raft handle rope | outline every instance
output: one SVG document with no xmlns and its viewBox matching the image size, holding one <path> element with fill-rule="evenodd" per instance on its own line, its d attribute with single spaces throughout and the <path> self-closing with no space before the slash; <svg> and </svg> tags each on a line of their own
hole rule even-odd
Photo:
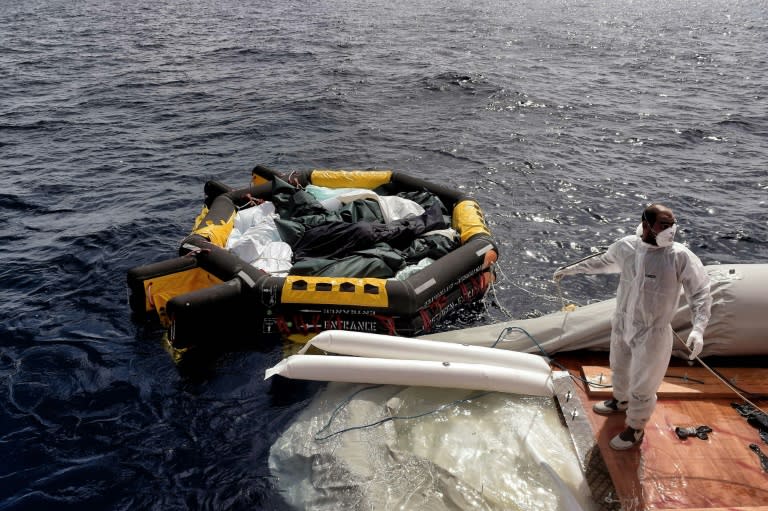
<svg viewBox="0 0 768 511">
<path fill-rule="evenodd" d="M 555 283 L 559 299 L 562 306 L 562 311 L 569 312 L 573 310 L 573 306 L 572 308 L 571 305 L 578 306 L 574 304 L 568 304 L 566 305 L 559 279 Z M 568 268 L 574 266 L 587 260 L 605 254 L 608 250 L 604 250 L 594 254 L 584 257 L 572 263 L 559 267 L 558 270 Z"/>
<path fill-rule="evenodd" d="M 501 278 L 498 282 L 491 282 L 489 289 L 493 299 L 492 300 L 495 304 L 506 317 L 512 319 L 514 318 L 513 314 L 502 304 L 497 295 L 496 288 L 500 283 L 507 282 L 511 285 L 529 295 L 534 296 L 543 300 L 551 302 L 555 302 L 559 299 L 547 295 L 535 293 L 528 289 L 515 283 L 514 280 L 508 277 L 499 261 L 496 261 L 493 266 Z M 560 298 L 562 302 L 562 295 Z"/>
<path fill-rule="evenodd" d="M 295 170 L 291 170 L 286 179 L 289 184 L 302 191 L 304 188 L 301 184 L 299 177 L 299 173 Z"/>
<path fill-rule="evenodd" d="M 244 196 L 248 200 L 243 205 L 239 206 L 235 205 L 235 208 L 238 212 L 245 209 L 263 204 L 266 200 L 259 198 L 255 198 L 249 193 Z"/>
</svg>

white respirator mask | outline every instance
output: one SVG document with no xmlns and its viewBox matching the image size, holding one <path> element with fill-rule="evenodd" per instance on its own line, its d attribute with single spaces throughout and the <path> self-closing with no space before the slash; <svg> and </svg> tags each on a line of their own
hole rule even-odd
<svg viewBox="0 0 768 511">
<path fill-rule="evenodd" d="M 664 247 L 670 246 L 673 244 L 676 233 L 677 228 L 677 224 L 676 224 L 656 234 L 655 235 L 656 245 L 663 248 Z M 642 239 L 643 233 L 643 226 L 642 221 L 637 227 L 635 232 L 636 236 Z"/>
<path fill-rule="evenodd" d="M 660 232 L 655 235 L 656 244 L 660 247 L 667 247 L 673 244 L 677 229 L 677 225 L 675 224 Z"/>
</svg>

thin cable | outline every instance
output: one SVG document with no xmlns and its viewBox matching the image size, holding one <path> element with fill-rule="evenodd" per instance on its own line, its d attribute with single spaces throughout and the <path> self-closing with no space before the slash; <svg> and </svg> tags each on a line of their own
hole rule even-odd
<svg viewBox="0 0 768 511">
<path fill-rule="evenodd" d="M 563 311 L 567 312 L 571 310 L 573 309 L 568 307 L 571 304 L 566 304 L 565 298 L 564 298 L 562 290 L 560 283 L 560 280 L 556 280 L 555 283 L 557 292 L 560 302 L 562 305 L 561 311 Z"/>
<path fill-rule="evenodd" d="M 503 306 L 498 298 L 496 291 L 496 286 L 502 283 L 506 283 L 510 286 L 514 287 L 534 297 L 550 302 L 556 302 L 557 298 L 544 294 L 535 293 L 532 291 L 514 282 L 505 272 L 502 265 L 498 261 L 493 264 L 497 274 L 501 276 L 498 282 L 492 282 L 490 288 L 492 296 L 498 307 L 504 314 L 508 318 L 513 319 L 514 316 Z"/>
<path fill-rule="evenodd" d="M 753 399 L 759 400 L 763 400 L 768 399 L 768 395 L 764 394 L 755 394 L 757 393 L 747 391 L 732 383 L 730 384 L 738 390 L 743 393 L 749 395 Z M 711 370 L 723 378 L 725 378 L 721 372 L 715 368 L 712 367 Z"/>
<path fill-rule="evenodd" d="M 347 404 L 357 395 L 367 390 L 378 388 L 384 385 L 374 385 L 359 389 L 347 397 L 345 400 L 338 404 L 331 414 L 331 415 L 325 425 L 317 432 L 315 436 L 315 440 L 318 440 L 318 435 L 330 427 L 330 425 L 336 416 L 343 407 Z M 334 435 L 330 435 L 326 437 L 321 438 L 323 439 L 329 438 Z"/>
<path fill-rule="evenodd" d="M 509 333 L 513 331 L 519 331 L 526 335 L 542 353 L 546 358 L 551 358 L 549 355 L 534 337 L 528 332 L 524 328 L 516 326 L 510 326 L 504 328 L 497 338 L 497 340 L 489 347 L 495 348 L 499 342 L 501 342 L 505 336 Z"/>
<path fill-rule="evenodd" d="M 556 286 L 558 296 L 562 305 L 562 310 L 567 312 L 573 310 L 573 307 L 570 307 L 570 305 L 579 306 L 576 304 L 566 304 L 560 284 L 560 279 L 553 279 Z M 558 270 L 559 270 L 571 267 L 583 262 L 589 259 L 600 256 L 606 253 L 607 249 L 585 257 L 584 257 L 572 263 L 559 267 Z"/>
<path fill-rule="evenodd" d="M 507 318 L 513 318 L 512 314 L 502 305 L 496 293 L 496 283 L 492 281 L 490 284 L 490 288 L 492 296 L 494 301 L 498 307 Z M 498 263 L 494 263 L 497 269 L 501 269 L 499 268 Z"/>
<path fill-rule="evenodd" d="M 547 362 L 568 373 L 570 378 L 576 381 L 580 381 L 585 384 L 601 388 L 610 388 L 612 385 L 596 383 L 591 382 L 584 378 L 572 375 L 568 369 L 568 368 L 558 362 L 552 358 L 535 338 L 528 332 L 524 328 L 516 326 L 511 326 L 503 329 L 491 347 L 492 349 L 505 339 L 502 338 L 512 331 L 519 331 L 526 335 L 537 347 L 540 350 Z"/>
<path fill-rule="evenodd" d="M 344 405 L 345 406 L 355 396 L 361 392 L 383 386 L 377 385 L 364 388 L 357 391 L 351 395 L 335 409 L 325 426 L 318 431 L 315 435 L 314 440 L 318 442 L 322 442 L 331 438 L 351 431 L 375 427 L 390 421 L 397 420 L 409 420 L 418 418 L 437 413 L 449 407 L 494 393 L 490 391 L 483 392 L 442 405 L 435 409 L 418 414 L 407 416 L 391 416 L 380 419 L 373 422 L 361 425 L 353 426 L 336 431 L 323 436 L 319 435 L 324 431 L 328 429 L 335 417 Z"/>
</svg>

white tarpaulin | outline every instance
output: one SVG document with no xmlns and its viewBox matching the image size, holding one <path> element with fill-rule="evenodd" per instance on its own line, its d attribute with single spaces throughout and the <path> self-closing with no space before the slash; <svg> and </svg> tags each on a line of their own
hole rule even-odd
<svg viewBox="0 0 768 511">
<path fill-rule="evenodd" d="M 598 508 L 592 502 L 568 433 L 562 425 L 553 400 L 546 397 L 526 397 L 500 393 L 447 389 L 331 383 L 309 405 L 273 445 L 270 454 L 270 470 L 282 495 L 295 509 L 310 510 L 532 510 L 561 511 Z"/>
</svg>

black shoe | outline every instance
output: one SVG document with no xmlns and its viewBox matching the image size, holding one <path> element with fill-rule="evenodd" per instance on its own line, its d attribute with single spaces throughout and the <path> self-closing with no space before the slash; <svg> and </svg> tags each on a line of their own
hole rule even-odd
<svg viewBox="0 0 768 511">
<path fill-rule="evenodd" d="M 629 449 L 641 443 L 644 437 L 644 429 L 635 429 L 628 427 L 618 435 L 611 439 L 610 443 L 610 447 L 616 450 L 624 450 Z"/>
<path fill-rule="evenodd" d="M 593 411 L 599 414 L 604 415 L 608 415 L 620 413 L 624 413 L 628 406 L 628 402 L 626 401 L 619 402 L 616 398 L 610 398 L 612 399 L 597 403 L 593 407 Z"/>
</svg>

